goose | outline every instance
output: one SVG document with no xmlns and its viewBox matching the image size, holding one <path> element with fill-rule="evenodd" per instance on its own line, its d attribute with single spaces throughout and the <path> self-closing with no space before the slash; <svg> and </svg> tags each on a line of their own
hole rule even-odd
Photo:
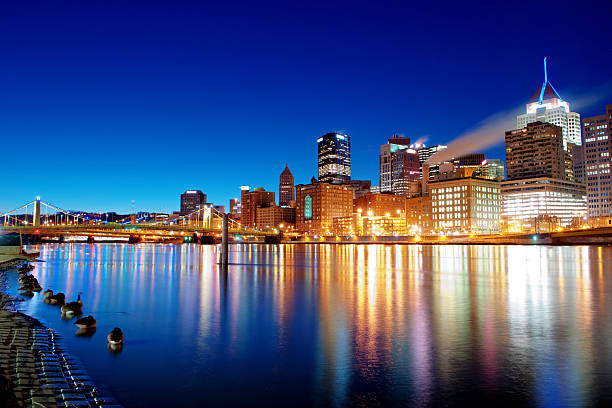
<svg viewBox="0 0 612 408">
<path fill-rule="evenodd" d="M 82 329 L 90 329 L 96 327 L 97 321 L 93 318 L 94 317 L 90 315 L 88 316 L 80 319 L 75 322 L 74 324 L 78 327 Z"/>
<path fill-rule="evenodd" d="M 70 302 L 65 304 L 61 307 L 61 312 L 68 315 L 80 314 L 82 309 L 83 303 L 81 299 L 81 292 L 79 292 L 78 296 L 77 301 Z"/>
<path fill-rule="evenodd" d="M 108 342 L 112 345 L 117 345 L 122 343 L 124 339 L 123 333 L 122 333 L 121 329 L 116 327 L 108 334 L 107 338 Z"/>
<path fill-rule="evenodd" d="M 52 290 L 48 289 L 43 292 L 44 299 L 43 300 L 47 303 L 53 305 L 64 305 L 65 301 L 65 295 L 61 292 L 55 295 L 54 295 Z"/>
</svg>

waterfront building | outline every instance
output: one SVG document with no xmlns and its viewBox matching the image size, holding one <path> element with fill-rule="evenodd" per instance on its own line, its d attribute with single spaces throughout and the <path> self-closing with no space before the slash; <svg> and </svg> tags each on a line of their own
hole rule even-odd
<svg viewBox="0 0 612 408">
<path fill-rule="evenodd" d="M 517 116 L 517 129 L 525 128 L 529 123 L 538 122 L 544 122 L 553 124 L 560 127 L 562 131 L 563 150 L 569 150 L 568 144 L 582 145 L 580 114 L 575 112 L 571 112 L 569 103 L 563 99 L 549 81 L 547 77 L 546 58 L 544 60 L 544 80 L 542 84 L 533 95 L 526 106 L 526 113 Z"/>
<path fill-rule="evenodd" d="M 333 220 L 333 233 L 338 236 L 390 236 L 405 235 L 407 232 L 406 227 L 405 218 L 397 216 L 380 216 L 372 215 L 356 212 L 349 216 L 341 217 L 335 217 Z"/>
<path fill-rule="evenodd" d="M 405 197 L 387 193 L 379 193 L 377 194 L 369 193 L 364 196 L 358 198 L 353 201 L 353 212 L 360 213 L 371 216 L 390 216 L 403 218 L 405 213 L 405 205 L 406 199 Z"/>
<path fill-rule="evenodd" d="M 431 199 L 431 206 L 433 225 L 434 230 L 447 232 L 456 231 L 467 233 L 494 233 L 499 231 L 500 225 L 500 182 L 491 179 L 474 176 L 473 169 L 460 169 L 464 171 L 453 174 L 449 173 L 432 181 L 428 181 Z"/>
<path fill-rule="evenodd" d="M 379 159 L 379 172 L 380 190 L 384 193 L 388 192 L 406 197 L 410 195 L 411 185 L 419 180 L 420 176 L 420 167 L 419 156 L 416 150 L 410 148 L 410 139 L 394 135 L 391 139 L 390 137 L 387 144 L 381 145 Z"/>
<path fill-rule="evenodd" d="M 296 219 L 296 208 L 284 207 L 273 205 L 268 206 L 270 207 L 263 207 L 257 208 L 257 214 L 256 212 L 257 221 L 256 223 L 258 228 L 268 230 L 275 228 L 277 229 L 281 227 L 281 225 L 285 228 L 290 228 L 295 225 Z"/>
<path fill-rule="evenodd" d="M 242 226 L 249 228 L 259 228 L 257 221 L 257 213 L 260 208 L 266 208 L 275 205 L 275 192 L 266 191 L 262 186 L 251 191 L 243 189 L 241 193 L 241 201 L 242 207 L 241 222 Z"/>
<path fill-rule="evenodd" d="M 610 175 L 612 155 L 612 105 L 606 105 L 606 113 L 601 115 L 585 118 L 583 124 L 584 146 L 584 169 L 586 180 L 588 207 L 588 213 L 589 217 L 610 217 L 612 214 L 611 180 Z"/>
<path fill-rule="evenodd" d="M 559 227 L 567 227 L 587 215 L 587 209 L 586 192 L 583 184 L 567 180 L 563 180 L 547 177 L 540 177 L 536 178 L 504 181 L 501 185 L 502 203 L 502 218 L 506 230 L 518 232 L 544 232 L 553 230 Z"/>
<path fill-rule="evenodd" d="M 207 196 L 200 190 L 186 190 L 180 197 L 180 213 L 183 215 L 189 214 L 196 211 L 200 209 L 205 205 L 207 200 Z"/>
<path fill-rule="evenodd" d="M 346 184 L 351 178 L 350 140 L 350 135 L 334 132 L 325 134 L 317 139 L 318 149 L 318 177 L 320 182 L 334 184 Z"/>
<path fill-rule="evenodd" d="M 504 181 L 504 170 L 505 166 L 503 161 L 498 159 L 486 159 L 486 160 L 482 167 L 480 174 L 484 177 L 492 179 L 499 181 Z"/>
<path fill-rule="evenodd" d="M 310 235 L 321 234 L 331 234 L 333 227 L 333 219 L 336 217 L 346 217 L 352 215 L 353 205 L 353 192 L 347 185 L 336 185 L 312 180 L 310 185 L 296 185 L 296 229 L 300 232 Z"/>
<path fill-rule="evenodd" d="M 506 180 L 512 180 L 542 177 L 548 177 L 563 180 L 569 179 L 565 169 L 565 152 L 563 148 L 562 131 L 560 127 L 548 123 L 538 122 L 528 124 L 522 128 L 505 132 L 506 168 Z"/>
<path fill-rule="evenodd" d="M 289 169 L 287 164 L 284 170 L 281 172 L 279 180 L 279 206 L 290 206 L 292 201 L 294 201 L 295 197 L 294 192 L 295 192 L 294 179 L 293 175 Z"/>
<path fill-rule="evenodd" d="M 417 196 L 406 199 L 406 207 L 405 214 L 407 229 L 410 233 L 417 234 L 415 233 L 430 232 L 433 227 L 431 198 L 430 196 Z"/>
</svg>

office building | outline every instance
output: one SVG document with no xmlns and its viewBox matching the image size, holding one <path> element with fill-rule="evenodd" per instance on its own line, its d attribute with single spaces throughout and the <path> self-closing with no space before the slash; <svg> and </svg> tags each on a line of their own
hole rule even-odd
<svg viewBox="0 0 612 408">
<path fill-rule="evenodd" d="M 548 177 L 563 180 L 569 179 L 565 170 L 565 152 L 563 148 L 562 131 L 560 127 L 547 123 L 535 122 L 528 124 L 522 128 L 505 132 L 506 168 L 506 180 L 513 180 L 542 177 Z"/>
<path fill-rule="evenodd" d="M 554 230 L 558 227 L 567 227 L 577 220 L 586 216 L 587 210 L 586 192 L 583 184 L 565 180 L 561 180 L 548 177 L 540 177 L 528 179 L 513 180 L 502 182 L 501 188 L 502 200 L 502 210 L 501 214 L 507 231 L 520 232 L 546 232 Z"/>
<path fill-rule="evenodd" d="M 585 161 L 585 144 L 581 145 L 571 145 L 572 150 L 571 157 L 572 157 L 573 171 L 575 181 L 586 184 Z"/>
<path fill-rule="evenodd" d="M 419 158 L 420 170 L 420 178 L 423 179 L 423 166 L 427 161 L 431 157 L 438 152 L 447 148 L 447 145 L 439 145 L 427 147 L 423 144 L 414 144 L 410 147 L 416 150 Z M 434 163 L 428 166 L 428 178 L 432 178 L 439 173 L 439 163 Z"/>
<path fill-rule="evenodd" d="M 296 227 L 297 231 L 310 235 L 321 234 L 331 234 L 333 229 L 333 219 L 336 217 L 346 217 L 351 216 L 353 208 L 353 192 L 347 185 L 336 185 L 328 183 L 319 182 L 312 180 L 310 185 L 296 185 Z"/>
<path fill-rule="evenodd" d="M 295 192 L 294 179 L 293 175 L 289 169 L 287 164 L 285 168 L 280 175 L 279 182 L 279 206 L 290 206 L 292 201 L 294 201 L 295 197 L 294 192 Z"/>
<path fill-rule="evenodd" d="M 282 207 L 274 205 L 270 205 L 269 207 L 261 207 L 257 208 L 257 221 L 256 223 L 259 229 L 269 230 L 274 229 L 280 229 L 285 230 L 293 228 L 295 226 L 296 216 L 296 209 L 289 207 Z"/>
<path fill-rule="evenodd" d="M 318 149 L 318 174 L 319 182 L 334 184 L 346 184 L 351 178 L 350 140 L 350 135 L 333 132 L 325 134 L 317 139 Z"/>
<path fill-rule="evenodd" d="M 200 190 L 186 190 L 180 197 L 180 215 L 186 215 L 192 213 L 202 208 L 206 204 L 207 196 Z"/>
<path fill-rule="evenodd" d="M 428 181 L 431 199 L 431 206 L 433 226 L 434 231 L 449 232 L 478 233 L 494 233 L 500 230 L 500 182 L 490 179 L 474 176 L 473 169 L 461 169 L 464 171 L 453 174 L 448 173 L 432 181 Z"/>
<path fill-rule="evenodd" d="M 366 194 L 370 193 L 371 189 L 371 180 L 351 180 L 346 184 L 353 192 L 353 198 L 358 198 L 363 196 Z"/>
<path fill-rule="evenodd" d="M 239 200 L 237 199 L 239 198 L 233 198 L 235 199 L 230 199 L 229 204 L 230 214 L 239 215 L 240 215 L 241 211 L 241 205 Z"/>
<path fill-rule="evenodd" d="M 517 128 L 521 129 L 534 122 L 544 122 L 553 124 L 562 128 L 562 134 L 563 148 L 569 151 L 569 144 L 582 145 L 580 114 L 575 112 L 571 112 L 569 103 L 563 99 L 549 81 L 547 76 L 546 57 L 544 60 L 544 80 L 542 84 L 533 95 L 526 106 L 526 113 L 517 116 Z"/>
<path fill-rule="evenodd" d="M 335 235 L 348 237 L 353 236 L 394 236 L 406 234 L 406 225 L 404 217 L 390 216 L 378 216 L 359 213 L 354 213 L 350 216 L 342 217 L 335 217 L 333 220 L 333 231 Z"/>
<path fill-rule="evenodd" d="M 257 213 L 260 208 L 266 208 L 275 205 L 275 192 L 266 191 L 262 186 L 251 191 L 243 189 L 241 193 L 242 200 L 241 201 L 242 208 L 241 221 L 242 226 L 249 228 L 257 228 L 261 227 L 257 223 Z"/>
<path fill-rule="evenodd" d="M 586 180 L 588 207 L 588 213 L 589 217 L 610 217 L 612 214 L 611 180 L 610 175 L 612 155 L 612 105 L 607 105 L 605 114 L 587 118 L 584 119 L 583 127 L 584 143 L 584 169 Z"/>
<path fill-rule="evenodd" d="M 353 201 L 353 212 L 371 216 L 383 216 L 404 217 L 405 209 L 405 197 L 387 193 L 381 193 L 377 194 L 369 193 Z"/>
<path fill-rule="evenodd" d="M 408 232 L 414 234 L 429 232 L 433 229 L 433 225 L 431 213 L 431 196 L 416 196 L 418 197 L 406 198 L 406 206 L 405 215 Z"/>
<path fill-rule="evenodd" d="M 404 196 L 410 196 L 411 184 L 418 183 L 420 176 L 420 167 L 419 156 L 416 150 L 410 148 L 410 138 L 394 136 L 388 139 L 388 143 L 381 146 L 379 158 L 379 171 L 380 191 L 384 193 L 391 193 Z"/>
</svg>

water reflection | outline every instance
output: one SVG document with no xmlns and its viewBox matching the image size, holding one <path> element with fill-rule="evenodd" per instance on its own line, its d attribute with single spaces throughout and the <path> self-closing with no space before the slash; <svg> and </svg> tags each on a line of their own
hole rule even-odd
<svg viewBox="0 0 612 408">
<path fill-rule="evenodd" d="M 220 405 L 268 404 L 277 405 L 462 405 L 503 399 L 506 404 L 533 405 L 589 405 L 612 402 L 612 343 L 610 263 L 612 249 L 599 247 L 334 245 L 232 246 L 228 270 L 219 269 L 217 248 L 197 245 L 161 245 L 69 244 L 39 246 L 44 261 L 34 272 L 43 287 L 64 292 L 69 300 L 83 292 L 84 313 L 96 316 L 100 330 L 87 340 L 75 338 L 73 322 L 60 320 L 59 309 L 41 303 L 39 294 L 23 303 L 23 308 L 61 333 L 68 347 L 82 360 L 90 374 L 108 387 L 125 406 Z M 99 351 L 109 347 L 104 334 L 119 326 L 126 334 L 126 350 L 118 354 Z"/>
</svg>

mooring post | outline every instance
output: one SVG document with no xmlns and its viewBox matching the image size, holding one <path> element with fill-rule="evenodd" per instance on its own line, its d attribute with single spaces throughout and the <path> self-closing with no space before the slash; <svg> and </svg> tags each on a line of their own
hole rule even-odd
<svg viewBox="0 0 612 408">
<path fill-rule="evenodd" d="M 224 214 L 222 221 L 222 246 L 221 253 L 222 258 L 221 262 L 223 266 L 228 264 L 229 232 L 228 233 L 229 225 L 228 227 L 229 221 L 228 214 Z"/>
</svg>

